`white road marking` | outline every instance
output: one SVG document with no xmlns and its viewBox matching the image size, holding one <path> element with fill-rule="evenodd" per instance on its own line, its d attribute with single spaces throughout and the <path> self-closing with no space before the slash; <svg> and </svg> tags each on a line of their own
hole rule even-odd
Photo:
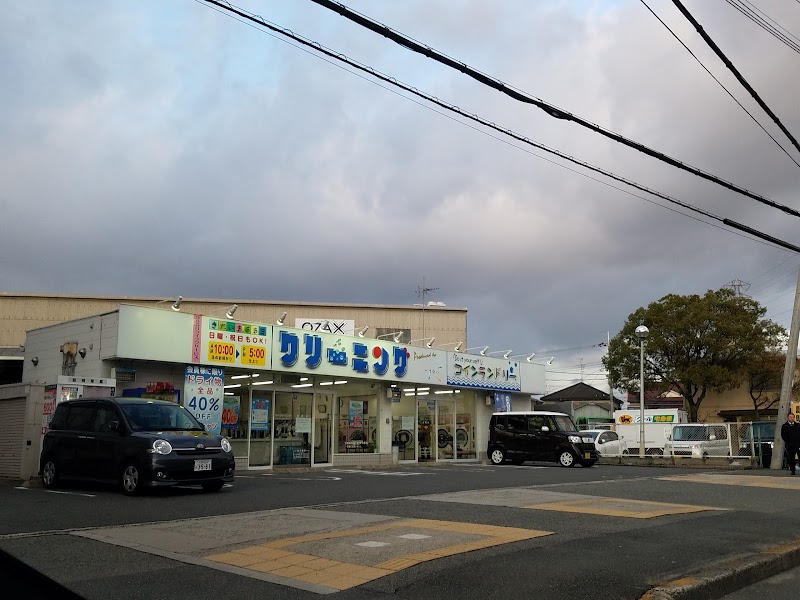
<svg viewBox="0 0 800 600">
<path fill-rule="evenodd" d="M 96 497 L 96 494 L 91 494 L 75 492 L 64 491 L 54 490 L 43 490 L 48 493 L 68 495 L 74 495 L 88 497 Z"/>
<path fill-rule="evenodd" d="M 385 471 L 370 471 L 355 469 L 327 469 L 326 472 L 348 473 L 368 475 L 389 476 L 405 476 L 428 475 L 433 475 L 434 473 L 407 472 Z"/>
<path fill-rule="evenodd" d="M 430 538 L 431 536 L 427 535 L 417 534 L 406 534 L 398 536 L 399 538 L 417 540 Z"/>
<path fill-rule="evenodd" d="M 363 542 L 355 544 L 355 545 L 364 547 L 375 548 L 391 545 L 388 543 L 384 542 L 370 541 L 366 541 L 368 542 Z"/>
</svg>

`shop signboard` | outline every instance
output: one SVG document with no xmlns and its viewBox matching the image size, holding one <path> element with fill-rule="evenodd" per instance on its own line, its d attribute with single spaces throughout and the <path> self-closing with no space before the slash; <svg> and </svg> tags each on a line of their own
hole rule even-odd
<svg viewBox="0 0 800 600">
<path fill-rule="evenodd" d="M 250 425 L 251 431 L 270 431 L 270 399 L 259 399 L 253 398 L 251 406 L 251 423 Z"/>
<path fill-rule="evenodd" d="M 321 375 L 336 378 L 345 378 L 349 376 L 392 381 L 408 379 L 411 347 L 381 340 L 356 338 L 319 332 L 314 332 L 288 327 L 275 327 L 272 343 L 272 370 Z M 428 382 L 426 377 L 422 382 Z"/>
<path fill-rule="evenodd" d="M 240 396 L 229 396 L 225 395 L 223 399 L 222 424 L 222 429 L 238 429 L 239 424 L 240 406 Z"/>
<path fill-rule="evenodd" d="M 49 429 L 49 426 L 52 419 L 52 416 L 55 410 L 57 393 L 57 385 L 47 385 L 44 389 L 44 401 L 42 421 L 41 431 L 42 435 L 46 434 Z"/>
<path fill-rule="evenodd" d="M 364 424 L 363 420 L 364 416 L 364 410 L 363 401 L 359 401 L 351 400 L 349 403 L 349 427 L 352 429 L 359 429 L 363 428 Z"/>
<path fill-rule="evenodd" d="M 509 360 L 463 353 L 448 352 L 447 375 L 447 385 L 463 387 L 509 391 L 521 391 L 520 365 L 518 361 Z"/>
<path fill-rule="evenodd" d="M 194 365 L 187 365 L 185 371 L 184 405 L 210 433 L 219 434 L 221 433 L 224 391 L 224 369 L 220 367 L 210 367 Z"/>
<path fill-rule="evenodd" d="M 503 392 L 495 392 L 494 396 L 495 398 L 495 412 L 511 412 L 511 394 Z"/>
<path fill-rule="evenodd" d="M 271 344 L 272 326 L 265 324 L 249 323 L 200 315 L 194 315 L 192 343 L 192 362 L 196 364 L 224 365 L 259 370 L 268 370 L 271 365 L 269 350 Z"/>
<path fill-rule="evenodd" d="M 295 328 L 315 332 L 331 333 L 335 335 L 355 336 L 355 321 L 351 320 L 327 318 L 310 318 L 300 317 L 295 319 Z"/>
<path fill-rule="evenodd" d="M 440 350 L 411 346 L 407 346 L 408 354 L 408 372 L 405 380 L 410 382 L 440 385 L 445 385 L 447 376 L 447 352 Z"/>
</svg>

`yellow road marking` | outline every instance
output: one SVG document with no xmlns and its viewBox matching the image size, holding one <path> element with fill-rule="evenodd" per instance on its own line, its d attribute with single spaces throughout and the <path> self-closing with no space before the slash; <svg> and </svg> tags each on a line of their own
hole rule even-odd
<svg viewBox="0 0 800 600">
<path fill-rule="evenodd" d="M 508 543 L 550 535 L 552 532 L 467 523 L 462 523 L 420 519 L 407 519 L 384 524 L 326 533 L 313 534 L 277 540 L 221 554 L 206 556 L 207 560 L 220 563 L 340 590 L 351 588 L 427 561 Z M 384 532 L 395 529 L 430 530 L 449 533 L 483 536 L 481 539 L 408 554 L 370 566 L 328 559 L 310 554 L 292 552 L 286 548 L 309 542 L 320 542 L 379 532 Z"/>
<path fill-rule="evenodd" d="M 769 476 L 731 475 L 722 474 L 689 474 L 660 477 L 659 479 L 670 481 L 676 481 L 698 483 L 741 486 L 746 487 L 758 487 L 778 489 L 800 490 L 800 479 Z"/>
<path fill-rule="evenodd" d="M 530 509 L 545 510 L 642 519 L 648 519 L 661 516 L 717 510 L 725 510 L 719 508 L 625 499 L 600 497 L 595 497 L 578 500 L 564 501 L 537 504 L 524 507 Z"/>
</svg>

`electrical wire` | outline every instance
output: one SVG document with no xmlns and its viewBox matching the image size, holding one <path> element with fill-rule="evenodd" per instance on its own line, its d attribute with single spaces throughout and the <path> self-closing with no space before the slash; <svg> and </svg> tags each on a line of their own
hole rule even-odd
<svg viewBox="0 0 800 600">
<path fill-rule="evenodd" d="M 800 54 L 800 45 L 783 33 L 778 30 L 764 19 L 753 11 L 753 8 L 758 9 L 750 4 L 751 8 L 745 5 L 750 3 L 742 2 L 738 2 L 735 0 L 726 0 L 726 2 L 746 17 L 782 43 L 794 51 Z M 791 37 L 797 37 L 792 34 L 784 29 Z M 767 15 L 759 10 L 762 14 Z"/>
<path fill-rule="evenodd" d="M 787 137 L 795 148 L 800 152 L 800 144 L 778 118 L 736 68 L 733 64 L 706 32 L 700 24 L 679 0 L 672 0 L 675 5 L 679 10 L 695 28 L 699 34 L 707 44 L 723 62 L 727 68 L 731 71 L 740 83 L 746 89 L 759 105 L 772 119 L 775 123 Z"/>
<path fill-rule="evenodd" d="M 800 212 L 792 208 L 769 199 L 711 174 L 591 122 L 585 119 L 512 87 L 459 61 L 453 59 L 360 13 L 355 12 L 343 4 L 332 0 L 309 0 L 315 3 L 337 13 L 355 23 L 385 37 L 401 46 L 461 72 L 486 86 L 494 89 L 518 101 L 536 106 L 552 117 L 572 122 L 675 167 L 688 172 L 796 217 L 800 217 Z M 220 5 L 220 0 L 204 0 Z"/>
<path fill-rule="evenodd" d="M 340 53 L 336 53 L 320 44 L 267 21 L 260 16 L 250 13 L 223 0 L 194 0 L 200 3 L 212 4 L 287 37 L 352 67 L 368 73 L 372 76 L 424 99 L 430 102 L 510 137 L 620 182 L 663 199 L 745 233 L 751 234 L 752 238 L 737 232 L 726 229 L 715 224 L 669 207 L 536 154 L 438 111 L 432 110 L 457 122 L 555 165 L 622 192 L 703 223 L 748 239 L 754 239 L 763 244 L 777 246 L 800 254 L 800 247 L 794 245 L 729 219 L 721 217 L 670 196 L 617 175 L 611 172 L 529 139 L 511 130 L 499 126 L 474 114 L 470 114 L 457 107 L 381 73 L 373 68 L 359 63 Z M 230 17 L 259 31 L 273 35 L 236 18 Z M 402 97 L 424 106 L 415 100 L 399 94 Z M 345 70 L 363 78 L 360 74 Z M 382 85 L 376 84 L 385 89 L 392 91 Z"/>
<path fill-rule="evenodd" d="M 712 78 L 736 103 L 766 134 L 786 155 L 796 166 L 800 167 L 800 164 L 786 149 L 727 88 L 702 62 L 695 54 L 678 36 L 652 9 L 645 0 L 639 0 L 648 10 L 672 35 L 687 51 L 697 62 Z"/>
</svg>

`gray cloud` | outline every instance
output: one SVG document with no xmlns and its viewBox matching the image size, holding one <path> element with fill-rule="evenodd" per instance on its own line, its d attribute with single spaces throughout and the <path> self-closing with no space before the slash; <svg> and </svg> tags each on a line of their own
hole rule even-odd
<svg viewBox="0 0 800 600">
<path fill-rule="evenodd" d="M 14 83 L 0 99 L 5 118 L 0 123 L 0 203 L 7 226 L 0 242 L 4 290 L 200 296 L 404 304 L 421 301 L 413 292 L 422 281 L 440 290 L 428 298 L 469 308 L 470 344 L 526 352 L 588 346 L 559 355 L 558 382 L 578 376 L 581 357 L 595 380 L 606 330 L 614 334 L 630 312 L 668 293 L 700 293 L 735 279 L 753 279 L 753 291 L 785 325 L 794 284 L 788 254 L 658 207 L 561 168 L 432 111 L 196 3 L 120 2 L 27 3 L 9 2 L 0 25 L 0 78 Z M 631 3 L 458 2 L 352 3 L 353 7 L 525 91 L 783 203 L 797 207 L 798 171 L 640 5 Z M 713 212 L 799 244 L 794 219 L 669 167 L 487 89 L 460 74 L 408 52 L 310 3 L 260 2 L 245 7 L 496 123 Z M 703 3 L 691 9 L 792 131 L 799 132 L 797 56 L 723 4 Z M 761 120 L 768 123 L 667 1 L 652 6 Z M 798 8 L 768 5 L 761 7 L 790 29 L 800 21 Z"/>
</svg>

